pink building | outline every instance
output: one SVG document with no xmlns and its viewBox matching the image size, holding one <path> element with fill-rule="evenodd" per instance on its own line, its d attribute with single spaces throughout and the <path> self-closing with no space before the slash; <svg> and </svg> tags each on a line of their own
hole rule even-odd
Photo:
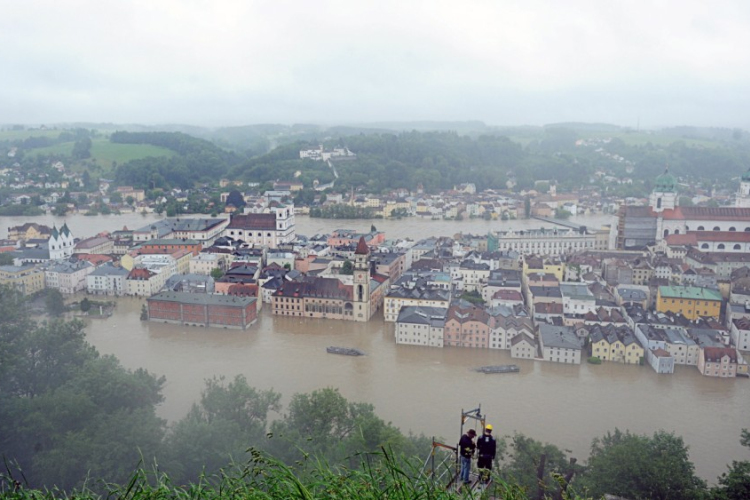
<svg viewBox="0 0 750 500">
<path fill-rule="evenodd" d="M 357 245 L 360 239 L 364 238 L 367 245 L 371 248 L 382 244 L 385 240 L 385 233 L 381 232 L 361 233 L 356 233 L 355 231 L 346 229 L 335 230 L 329 237 L 326 243 L 332 247 L 336 247 L 350 245 Z"/>
<path fill-rule="evenodd" d="M 446 320 L 444 334 L 444 346 L 450 346 L 480 348 L 489 348 L 490 325 L 490 316 L 483 308 L 465 303 L 450 306 Z"/>
<path fill-rule="evenodd" d="M 727 378 L 732 377 L 736 377 L 738 361 L 737 351 L 733 348 L 725 347 L 705 347 L 700 351 L 697 366 L 702 375 L 706 376 Z"/>
</svg>

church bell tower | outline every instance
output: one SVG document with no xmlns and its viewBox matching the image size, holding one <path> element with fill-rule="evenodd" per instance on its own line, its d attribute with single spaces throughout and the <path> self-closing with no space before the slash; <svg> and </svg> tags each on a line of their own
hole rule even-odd
<svg viewBox="0 0 750 500">
<path fill-rule="evenodd" d="M 361 237 L 354 254 L 353 287 L 354 317 L 355 321 L 367 322 L 370 318 L 371 307 L 370 302 L 370 251 L 365 241 L 364 237 Z"/>
</svg>

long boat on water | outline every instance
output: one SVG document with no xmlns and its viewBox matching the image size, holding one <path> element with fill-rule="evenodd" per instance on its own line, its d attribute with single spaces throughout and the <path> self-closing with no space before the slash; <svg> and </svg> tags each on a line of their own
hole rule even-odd
<svg viewBox="0 0 750 500">
<path fill-rule="evenodd" d="M 328 353 L 344 355 L 355 356 L 361 356 L 366 354 L 362 351 L 354 348 L 330 346 L 326 348 Z"/>
<path fill-rule="evenodd" d="M 497 365 L 483 366 L 475 369 L 475 371 L 487 374 L 498 373 L 515 373 L 520 372 L 520 368 L 517 365 L 513 364 L 511 365 Z"/>
</svg>

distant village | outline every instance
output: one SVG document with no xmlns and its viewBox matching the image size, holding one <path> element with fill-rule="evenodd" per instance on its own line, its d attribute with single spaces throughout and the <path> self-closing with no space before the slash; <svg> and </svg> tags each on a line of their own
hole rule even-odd
<svg viewBox="0 0 750 500">
<path fill-rule="evenodd" d="M 373 225 L 367 233 L 342 228 L 329 234 L 301 235 L 296 230 L 293 185 L 281 185 L 215 217 L 170 217 L 135 228 L 117 228 L 95 235 L 75 235 L 66 224 L 50 227 L 31 222 L 8 228 L 8 239 L 0 242 L 0 249 L 13 263 L 0 266 L 0 283 L 9 284 L 28 296 L 54 288 L 67 295 L 130 296 L 145 298 L 144 320 L 194 326 L 251 329 L 264 306 L 275 316 L 362 322 L 383 321 L 393 324 L 395 344 L 440 348 L 504 349 L 514 358 L 567 364 L 620 363 L 648 367 L 660 374 L 673 374 L 676 365 L 693 365 L 705 376 L 725 378 L 749 375 L 744 353 L 750 351 L 750 172 L 743 176 L 732 207 L 679 207 L 677 179 L 667 170 L 656 179 L 651 196 L 640 205 L 623 204 L 616 209 L 617 225 L 594 229 L 558 220 L 554 227 L 435 237 L 422 240 L 390 239 Z M 478 211 L 504 206 L 516 216 L 517 203 L 480 200 L 491 195 L 483 191 L 470 205 Z M 403 206 L 418 215 L 429 205 L 413 199 Z M 463 186 L 465 194 L 477 195 L 473 186 Z M 370 195 L 364 202 L 377 204 Z"/>
</svg>

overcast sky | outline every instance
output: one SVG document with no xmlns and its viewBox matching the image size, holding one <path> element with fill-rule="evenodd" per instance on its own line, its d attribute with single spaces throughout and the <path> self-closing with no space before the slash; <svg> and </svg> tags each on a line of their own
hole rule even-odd
<svg viewBox="0 0 750 500">
<path fill-rule="evenodd" d="M 603 122 L 644 127 L 684 124 L 750 128 L 750 0 L 562 1 L 558 0 L 488 1 L 294 1 L 148 0 L 144 1 L 0 0 L 0 123 L 46 123 L 78 121 L 225 125 L 308 122 L 323 123 L 423 120 L 482 120 L 491 125 L 536 125 L 564 121 Z"/>
</svg>

